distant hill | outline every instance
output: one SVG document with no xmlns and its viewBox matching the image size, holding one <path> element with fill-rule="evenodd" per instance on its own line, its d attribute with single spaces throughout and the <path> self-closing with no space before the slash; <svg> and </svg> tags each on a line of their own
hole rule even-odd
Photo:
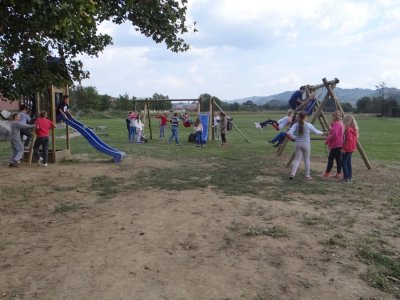
<svg viewBox="0 0 400 300">
<path fill-rule="evenodd" d="M 338 96 L 338 97 L 342 103 L 350 103 L 354 106 L 359 99 L 366 96 L 371 97 L 376 95 L 376 90 L 368 89 L 362 89 L 358 88 L 350 89 L 335 88 L 334 91 Z M 263 105 L 268 102 L 273 101 L 278 104 L 279 103 L 286 104 L 287 102 L 295 91 L 288 91 L 277 94 L 268 96 L 253 96 L 240 99 L 228 100 L 228 102 L 236 102 L 240 103 L 240 104 L 249 100 L 253 101 L 256 105 Z M 400 90 L 394 89 L 399 92 Z M 325 92 L 322 93 L 325 95 Z"/>
</svg>

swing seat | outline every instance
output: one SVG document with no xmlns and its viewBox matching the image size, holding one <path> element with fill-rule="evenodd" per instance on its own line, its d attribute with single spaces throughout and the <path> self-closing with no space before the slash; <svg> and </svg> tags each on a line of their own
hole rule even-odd
<svg viewBox="0 0 400 300">
<path fill-rule="evenodd" d="M 192 123 L 190 120 L 187 120 L 183 122 L 183 126 L 186 128 L 191 127 Z"/>
</svg>

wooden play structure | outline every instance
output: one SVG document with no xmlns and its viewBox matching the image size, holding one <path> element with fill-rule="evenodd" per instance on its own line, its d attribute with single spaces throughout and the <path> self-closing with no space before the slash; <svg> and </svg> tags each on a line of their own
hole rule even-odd
<svg viewBox="0 0 400 300">
<path fill-rule="evenodd" d="M 56 124 L 56 108 L 62 99 L 64 95 L 68 95 L 69 88 L 66 85 L 64 88 L 60 88 L 52 86 L 47 90 L 42 93 L 36 92 L 34 98 L 28 106 L 32 109 L 34 107 L 35 111 L 35 115 L 38 116 L 41 110 L 47 111 L 49 119 L 53 121 L 54 124 Z M 49 163 L 55 163 L 59 162 L 64 161 L 67 156 L 71 154 L 71 150 L 69 130 L 69 126 L 65 124 L 65 141 L 61 142 L 57 140 L 55 129 L 51 129 L 51 144 L 49 148 Z M 32 141 L 29 151 L 25 156 L 25 160 L 30 164 L 32 163 L 33 155 L 33 146 L 35 138 Z M 65 146 L 61 145 L 65 142 Z"/>
<path fill-rule="evenodd" d="M 313 85 L 308 85 L 304 86 L 306 89 L 307 100 L 298 107 L 295 112 L 295 115 L 306 108 L 310 101 L 309 96 L 312 91 L 316 91 L 322 88 L 326 88 L 326 93 L 322 101 L 316 100 L 312 115 L 311 116 L 310 123 L 313 124 L 318 120 L 319 121 L 323 131 L 327 132 L 330 129 L 329 124 L 323 110 L 329 101 L 333 101 L 337 110 L 342 112 L 344 114 L 339 98 L 335 95 L 334 90 L 339 81 L 336 77 L 334 80 L 329 81 L 325 78 L 322 79 L 323 84 Z M 357 148 L 365 164 L 368 169 L 372 169 L 371 165 L 360 142 L 358 140 Z M 282 145 L 278 150 L 279 157 L 283 152 L 288 142 L 288 139 L 286 139 Z M 290 158 L 287 164 L 287 168 L 291 165 L 294 159 L 295 154 L 293 153 Z M 312 138 L 312 140 L 325 140 L 325 138 L 317 137 L 316 138 Z"/>
</svg>

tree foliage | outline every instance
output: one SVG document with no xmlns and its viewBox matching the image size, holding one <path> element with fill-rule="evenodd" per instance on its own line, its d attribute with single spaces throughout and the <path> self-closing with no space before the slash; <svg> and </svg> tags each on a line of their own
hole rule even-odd
<svg viewBox="0 0 400 300">
<path fill-rule="evenodd" d="M 159 43 L 164 42 L 171 51 L 178 52 L 188 50 L 189 46 L 180 36 L 190 30 L 197 30 L 186 21 L 187 0 L 120 0 L 116 1 L 102 0 L 53 0 L 1 0 L 0 5 L 0 82 L 1 92 L 9 98 L 15 98 L 21 94 L 25 94 L 43 90 L 52 84 L 60 86 L 87 78 L 90 74 L 83 69 L 82 61 L 78 58 L 84 54 L 91 56 L 97 56 L 108 45 L 112 43 L 111 37 L 106 34 L 99 33 L 98 28 L 101 23 L 108 21 L 118 24 L 130 22 L 135 30 Z"/>
<path fill-rule="evenodd" d="M 210 100 L 213 99 L 215 103 L 221 107 L 222 105 L 222 101 L 217 97 L 213 96 L 208 93 L 202 93 L 198 98 L 198 99 L 200 103 L 200 111 L 204 112 L 210 110 Z M 218 109 L 217 107 L 214 109 Z"/>
</svg>

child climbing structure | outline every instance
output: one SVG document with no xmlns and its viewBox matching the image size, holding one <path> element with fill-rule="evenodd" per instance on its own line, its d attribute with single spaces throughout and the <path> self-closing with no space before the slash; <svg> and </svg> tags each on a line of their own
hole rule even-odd
<svg viewBox="0 0 400 300">
<path fill-rule="evenodd" d="M 301 111 L 306 111 L 309 116 L 312 116 L 310 122 L 313 125 L 317 120 L 319 121 L 323 131 L 329 131 L 329 124 L 323 111 L 324 107 L 326 106 L 329 101 L 333 101 L 336 109 L 344 114 L 344 112 L 338 97 L 335 95 L 334 90 L 339 81 L 340 80 L 336 78 L 330 81 L 325 78 L 322 79 L 323 84 L 313 85 L 308 85 L 304 86 L 306 90 L 307 97 L 300 106 L 296 108 L 295 113 L 292 124 L 294 124 L 297 114 Z M 357 148 L 366 166 L 369 170 L 373 168 L 371 165 L 360 142 L 358 140 L 357 144 Z M 326 94 L 321 102 L 314 97 L 314 92 L 322 88 L 326 88 Z M 286 139 L 282 146 L 279 148 L 278 153 L 279 157 L 282 154 L 288 142 L 288 139 Z M 287 164 L 288 168 L 292 164 L 294 157 L 294 153 L 293 153 Z M 320 138 L 312 138 L 315 139 L 322 139 Z"/>
<path fill-rule="evenodd" d="M 97 150 L 112 157 L 115 163 L 119 163 L 126 155 L 125 153 L 109 146 L 105 143 L 88 127 L 71 117 L 64 116 L 63 119 L 65 126 L 60 126 L 65 128 L 65 136 L 66 148 L 62 147 L 57 139 L 54 128 L 51 132 L 51 147 L 49 153 L 49 162 L 56 163 L 65 160 L 66 156 L 71 155 L 70 132 L 70 126 L 80 133 L 90 144 L 93 147 Z M 42 110 L 47 111 L 48 115 L 53 122 L 56 123 L 56 109 L 58 105 L 62 100 L 64 95 L 68 95 L 68 85 L 63 88 L 58 88 L 52 85 L 48 90 L 41 93 L 36 93 L 34 101 L 32 104 L 35 108 L 35 112 L 37 113 Z M 28 162 L 31 164 L 32 160 L 32 146 L 30 146 Z"/>
</svg>

